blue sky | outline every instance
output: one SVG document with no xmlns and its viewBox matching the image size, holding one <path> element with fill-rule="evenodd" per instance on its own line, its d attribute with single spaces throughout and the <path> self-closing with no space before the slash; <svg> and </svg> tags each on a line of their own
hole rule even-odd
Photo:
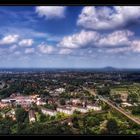
<svg viewBox="0 0 140 140">
<path fill-rule="evenodd" d="M 140 68 L 140 62 L 139 64 L 140 56 L 140 6 L 0 6 L 0 67 L 34 67 L 57 68 L 94 68 L 110 66 L 114 67 L 125 68 Z"/>
</svg>

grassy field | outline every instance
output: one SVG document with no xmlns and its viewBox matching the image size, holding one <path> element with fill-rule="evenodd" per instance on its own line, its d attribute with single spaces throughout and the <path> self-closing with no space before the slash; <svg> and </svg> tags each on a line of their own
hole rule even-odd
<svg viewBox="0 0 140 140">
<path fill-rule="evenodd" d="M 140 85 L 136 84 L 138 85 L 120 85 L 115 87 L 111 87 L 111 94 L 120 93 L 118 92 L 122 93 L 120 92 L 124 93 L 124 92 L 129 94 L 134 93 L 139 94 L 140 92 Z"/>
</svg>

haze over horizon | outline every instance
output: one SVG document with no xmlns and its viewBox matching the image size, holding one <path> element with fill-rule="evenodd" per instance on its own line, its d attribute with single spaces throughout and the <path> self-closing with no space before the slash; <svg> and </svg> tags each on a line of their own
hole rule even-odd
<svg viewBox="0 0 140 140">
<path fill-rule="evenodd" d="M 1 26 L 0 35 L 0 68 L 103 68 L 107 67 L 120 68 L 140 68 L 140 64 L 138 60 L 140 59 L 140 34 L 139 30 L 140 24 L 140 6 L 0 6 L 0 28 Z"/>
</svg>

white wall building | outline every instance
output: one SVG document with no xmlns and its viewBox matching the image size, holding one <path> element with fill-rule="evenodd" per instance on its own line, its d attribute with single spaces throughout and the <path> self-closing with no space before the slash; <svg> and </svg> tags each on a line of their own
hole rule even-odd
<svg viewBox="0 0 140 140">
<path fill-rule="evenodd" d="M 64 114 L 72 115 L 73 114 L 73 110 L 69 108 L 65 108 L 59 107 L 57 109 L 58 112 L 66 113 Z"/>
<path fill-rule="evenodd" d="M 102 109 L 101 106 L 89 105 L 87 105 L 87 109 L 90 110 L 100 111 Z"/>
<path fill-rule="evenodd" d="M 56 92 L 60 93 L 65 92 L 65 89 L 63 88 L 59 88 L 55 90 Z"/>
<path fill-rule="evenodd" d="M 75 111 L 79 111 L 83 113 L 89 112 L 88 111 L 88 109 L 84 107 L 72 107 L 72 110 Z"/>
<path fill-rule="evenodd" d="M 56 111 L 44 108 L 41 108 L 42 113 L 46 115 L 55 116 L 57 112 Z"/>
<path fill-rule="evenodd" d="M 29 113 L 29 119 L 30 123 L 37 121 L 36 120 L 35 116 L 35 112 L 32 110 L 30 110 Z"/>
</svg>

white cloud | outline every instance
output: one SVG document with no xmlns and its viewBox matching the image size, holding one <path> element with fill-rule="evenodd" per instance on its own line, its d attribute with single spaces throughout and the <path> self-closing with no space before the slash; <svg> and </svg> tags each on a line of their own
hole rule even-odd
<svg viewBox="0 0 140 140">
<path fill-rule="evenodd" d="M 59 50 L 59 54 L 63 54 L 66 55 L 64 54 L 69 54 L 73 51 L 70 49 L 64 48 Z"/>
<path fill-rule="evenodd" d="M 128 30 L 121 30 L 119 31 L 114 31 L 114 32 L 104 36 L 103 38 L 102 36 L 97 44 L 99 46 L 116 46 L 125 45 L 129 45 L 130 43 L 130 38 L 128 38 L 134 35 L 134 33 Z"/>
<path fill-rule="evenodd" d="M 70 48 L 72 49 L 77 48 L 83 47 L 89 45 L 94 42 L 96 42 L 99 38 L 99 34 L 97 32 L 93 31 L 87 31 L 83 30 L 79 33 L 73 34 L 74 35 L 67 36 L 62 39 L 58 45 L 59 47 Z"/>
<path fill-rule="evenodd" d="M 28 48 L 26 49 L 25 50 L 25 54 L 30 54 L 35 52 L 35 49 L 33 48 Z"/>
<path fill-rule="evenodd" d="M 32 46 L 34 42 L 32 39 L 24 39 L 19 42 L 19 46 L 26 47 Z"/>
<path fill-rule="evenodd" d="M 62 6 L 37 6 L 36 9 L 36 13 L 38 13 L 38 15 L 42 17 L 44 16 L 47 18 L 45 19 L 58 18 L 63 18 L 65 15 L 65 11 L 66 7 Z"/>
<path fill-rule="evenodd" d="M 93 29 L 112 29 L 117 27 L 122 26 L 131 21 L 136 20 L 139 18 L 140 18 L 140 6 L 108 6 L 104 7 L 106 6 L 99 7 L 91 6 L 87 6 L 83 8 L 81 13 L 78 18 L 77 25 L 84 26 L 82 27 Z"/>
<path fill-rule="evenodd" d="M 0 40 L 0 45 L 8 45 L 14 43 L 18 41 L 19 35 L 8 35 L 4 37 Z"/>
<path fill-rule="evenodd" d="M 43 44 L 43 43 L 39 45 L 38 44 L 38 48 L 41 53 L 45 54 L 49 54 L 53 52 L 54 52 L 55 49 L 53 49 L 55 48 L 49 45 Z"/>
<path fill-rule="evenodd" d="M 131 42 L 131 50 L 134 52 L 140 52 L 140 40 L 135 40 Z"/>
</svg>

